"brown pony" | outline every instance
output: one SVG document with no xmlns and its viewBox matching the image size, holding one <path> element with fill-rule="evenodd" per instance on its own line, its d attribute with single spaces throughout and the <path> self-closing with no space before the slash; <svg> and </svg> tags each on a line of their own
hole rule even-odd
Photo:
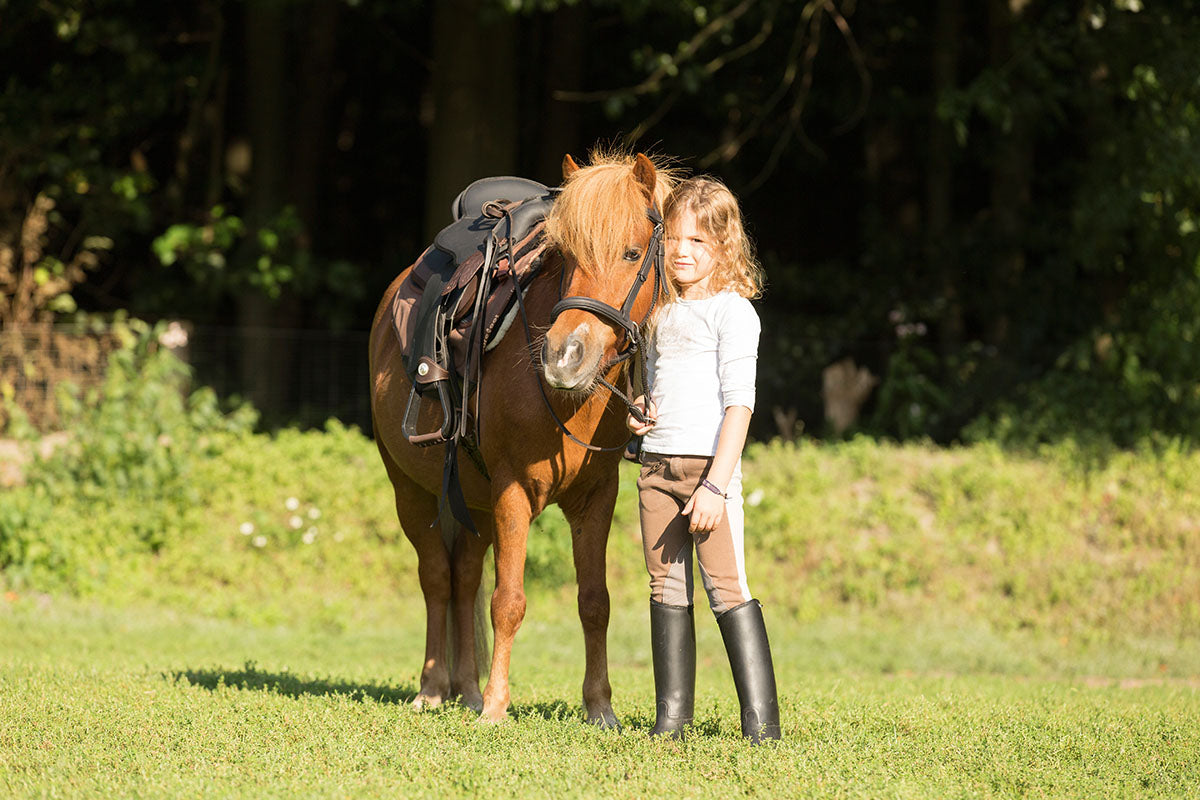
<svg viewBox="0 0 1200 800">
<path fill-rule="evenodd" d="M 585 637 L 584 711 L 588 721 L 604 727 L 616 726 L 607 667 L 606 639 L 610 601 L 605 579 L 606 545 L 617 493 L 620 452 L 592 452 L 569 440 L 550 414 L 548 403 L 574 436 L 599 445 L 618 445 L 626 439 L 625 406 L 604 389 L 594 391 L 601 378 L 616 384 L 623 368 L 617 357 L 627 334 L 614 322 L 581 308 L 564 309 L 554 320 L 552 311 L 562 295 L 590 298 L 620 309 L 653 237 L 648 209 L 661 209 L 672 187 L 673 179 L 645 156 L 593 154 L 591 165 L 581 168 L 568 156 L 563 161 L 564 185 L 545 227 L 552 250 L 524 297 L 534 341 L 541 335 L 543 347 L 535 349 L 517 323 L 485 360 L 480 386 L 480 447 L 491 481 L 460 455 L 462 488 L 480 536 L 459 530 L 452 543 L 444 544 L 437 521 L 443 466 L 443 448 L 420 449 L 409 444 L 400 429 L 410 387 L 388 311 L 407 270 L 389 286 L 375 316 L 370 339 L 373 420 L 377 444 L 394 489 L 398 518 L 418 554 L 418 575 L 427 610 L 426 647 L 416 707 L 432 707 L 455 695 L 490 721 L 503 721 L 510 703 L 508 675 L 512 643 L 527 609 L 523 583 L 527 538 L 531 521 L 550 503 L 558 503 L 570 525 L 578 590 L 578 610 Z M 494 644 L 489 681 L 481 697 L 474 636 L 475 601 L 487 547 L 494 542 L 496 581 L 490 607 Z M 651 279 L 635 291 L 630 317 L 640 323 L 650 315 L 657 283 Z M 440 425 L 440 412 L 426 401 L 419 417 L 421 431 Z M 455 655 L 452 672 L 447 665 L 447 621 Z"/>
</svg>

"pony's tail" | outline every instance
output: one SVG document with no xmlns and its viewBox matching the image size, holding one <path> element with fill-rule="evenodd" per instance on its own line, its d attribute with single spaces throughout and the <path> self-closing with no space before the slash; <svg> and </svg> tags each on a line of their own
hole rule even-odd
<svg viewBox="0 0 1200 800">
<path fill-rule="evenodd" d="M 475 646 L 475 660 L 480 679 L 485 679 L 490 672 L 490 654 L 489 619 L 486 587 L 482 574 L 473 599 L 473 630 Z M 457 538 L 466 533 L 460 524 L 443 526 L 442 538 L 451 572 L 452 584 L 455 567 L 454 551 Z M 452 603 L 446 618 L 446 639 L 448 663 L 453 668 L 458 659 L 455 617 Z"/>
<path fill-rule="evenodd" d="M 476 592 L 474 602 L 473 627 L 476 663 L 480 679 L 485 680 L 490 672 L 490 627 L 487 623 L 487 595 L 482 582 Z M 453 613 L 447 613 L 446 634 L 448 664 L 453 665 L 457 662 L 456 641 L 456 629 Z"/>
<path fill-rule="evenodd" d="M 476 660 L 481 679 L 486 678 L 490 673 L 490 639 L 489 635 L 490 627 L 487 623 L 488 617 L 488 602 L 482 578 L 477 589 L 474 602 L 474 625 Z"/>
</svg>

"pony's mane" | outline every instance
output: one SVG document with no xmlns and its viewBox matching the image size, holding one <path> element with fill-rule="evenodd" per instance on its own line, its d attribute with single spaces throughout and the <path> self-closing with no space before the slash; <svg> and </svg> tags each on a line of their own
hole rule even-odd
<svg viewBox="0 0 1200 800">
<path fill-rule="evenodd" d="M 648 226 L 646 193 L 634 176 L 635 156 L 626 153 L 593 151 L 588 166 L 582 167 L 568 177 L 547 219 L 545 231 L 551 243 L 570 256 L 586 271 L 621 262 L 630 244 L 643 242 Z M 652 158 L 657 174 L 654 190 L 654 202 L 660 214 L 676 182 L 673 171 Z"/>
</svg>

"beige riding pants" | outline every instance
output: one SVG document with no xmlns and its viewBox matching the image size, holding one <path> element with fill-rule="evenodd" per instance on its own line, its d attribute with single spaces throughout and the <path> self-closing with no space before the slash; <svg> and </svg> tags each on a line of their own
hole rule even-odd
<svg viewBox="0 0 1200 800">
<path fill-rule="evenodd" d="M 718 614 L 752 599 L 745 575 L 743 513 L 740 464 L 727 488 L 726 512 L 715 531 L 695 534 L 689 533 L 689 519 L 681 511 L 711 467 L 712 457 L 680 456 L 645 453 L 638 482 L 641 528 L 645 559 L 650 578 L 651 598 L 658 602 L 675 606 L 690 606 L 693 600 L 693 548 L 712 611 Z"/>
</svg>

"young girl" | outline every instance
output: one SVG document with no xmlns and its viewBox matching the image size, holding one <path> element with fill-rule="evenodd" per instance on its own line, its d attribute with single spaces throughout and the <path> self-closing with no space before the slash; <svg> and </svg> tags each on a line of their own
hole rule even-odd
<svg viewBox="0 0 1200 800">
<path fill-rule="evenodd" d="M 657 713 L 652 735 L 680 736 L 693 719 L 695 672 L 692 548 L 727 650 L 741 708 L 741 733 L 754 742 L 780 738 L 777 694 L 770 651 L 759 602 L 750 596 L 744 562 L 740 460 L 754 403 L 759 320 L 748 299 L 760 294 L 760 273 L 743 227 L 736 198 L 721 182 L 704 177 L 687 180 L 677 188 L 665 207 L 667 269 L 679 298 L 665 306 L 657 317 L 648 362 L 650 400 L 638 399 L 650 421 L 643 425 L 630 416 L 626 424 L 642 437 L 643 464 L 638 483 L 643 546 L 651 586 L 650 617 Z"/>
</svg>

